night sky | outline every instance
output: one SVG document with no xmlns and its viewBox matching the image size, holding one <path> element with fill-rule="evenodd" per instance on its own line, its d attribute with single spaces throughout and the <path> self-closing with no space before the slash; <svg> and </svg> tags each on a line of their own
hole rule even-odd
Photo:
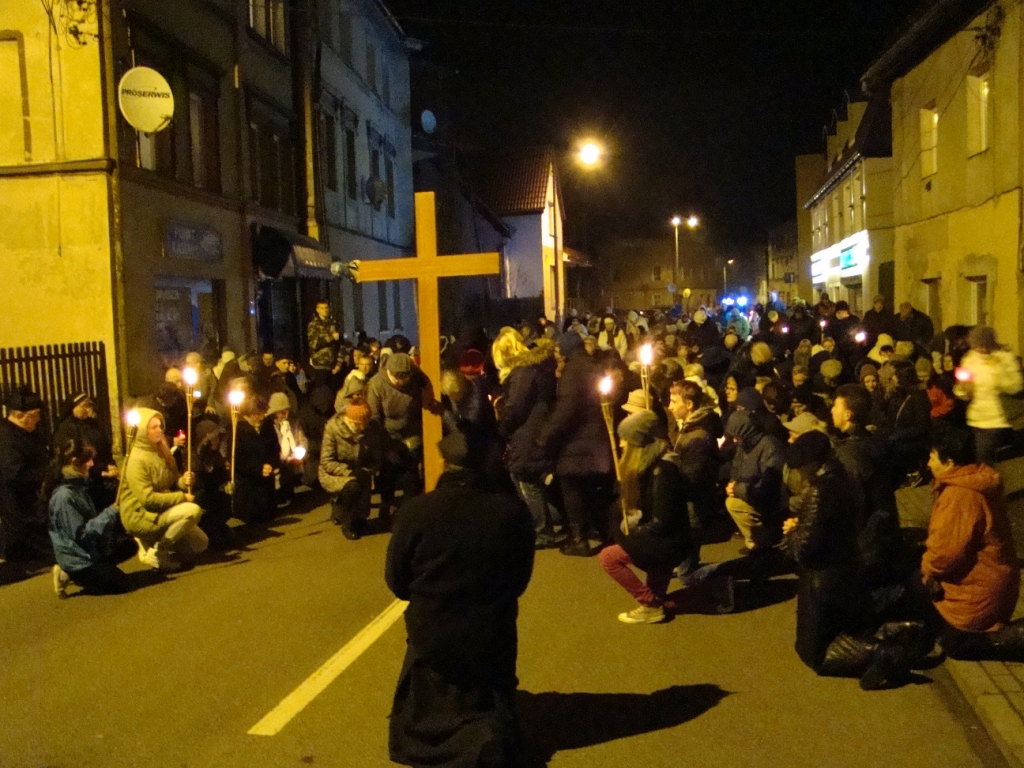
<svg viewBox="0 0 1024 768">
<path fill-rule="evenodd" d="M 742 2 L 738 0 L 631 0 L 511 0 L 385 0 L 408 34 L 429 44 L 420 55 L 458 69 L 456 101 L 461 141 L 483 150 L 551 143 L 567 153 L 562 175 L 568 218 L 567 243 L 597 248 L 604 237 L 665 234 L 670 214 L 696 212 L 706 221 L 708 235 L 717 242 L 762 242 L 769 228 L 795 216 L 793 155 L 822 150 L 822 128 L 847 91 L 859 93 L 859 77 L 924 5 L 923 0 Z M 575 142 L 588 135 L 600 138 L 612 151 L 604 168 L 582 175 L 568 159 Z"/>
</svg>

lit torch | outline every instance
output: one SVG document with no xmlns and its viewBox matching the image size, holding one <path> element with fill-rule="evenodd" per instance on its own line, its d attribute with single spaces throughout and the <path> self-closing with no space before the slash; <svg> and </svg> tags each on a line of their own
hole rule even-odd
<svg viewBox="0 0 1024 768">
<path fill-rule="evenodd" d="M 195 386 L 198 381 L 198 373 L 193 367 L 187 367 L 183 370 L 182 375 L 186 388 L 185 392 L 186 398 L 187 419 L 186 450 L 186 474 L 191 478 L 192 466 L 191 434 L 192 428 L 192 415 L 194 402 L 201 396 L 201 392 L 196 391 Z M 191 484 L 188 489 L 191 491 Z"/>
<path fill-rule="evenodd" d="M 230 484 L 231 492 L 233 495 L 235 478 L 235 463 L 237 436 L 237 428 L 239 408 L 245 399 L 245 394 L 243 390 L 239 389 L 234 389 L 228 394 L 228 399 L 232 424 L 232 439 L 230 469 Z"/>
<path fill-rule="evenodd" d="M 127 425 L 127 434 L 126 446 L 122 468 L 119 474 L 117 490 L 115 496 L 118 506 L 120 506 L 121 496 L 121 492 L 130 454 L 137 436 L 138 427 L 141 419 L 141 415 L 137 409 L 131 409 L 125 416 L 125 421 Z"/>
<path fill-rule="evenodd" d="M 854 338 L 856 342 L 860 344 L 864 344 L 867 339 L 867 335 L 865 331 L 861 330 L 855 334 Z"/>
<path fill-rule="evenodd" d="M 616 442 L 612 411 L 612 405 L 610 397 L 613 389 L 612 377 L 607 375 L 599 382 L 599 390 L 601 397 L 601 408 L 609 438 L 616 478 L 621 483 L 621 470 L 619 462 L 618 447 Z M 623 527 L 624 533 L 628 536 L 628 518 L 624 500 L 619 494 L 622 505 L 623 518 L 626 523 Z"/>
<path fill-rule="evenodd" d="M 641 346 L 639 355 L 641 364 L 641 381 L 645 402 L 645 409 L 651 410 L 649 390 L 650 382 L 650 370 L 653 360 L 653 347 L 649 342 Z"/>
</svg>

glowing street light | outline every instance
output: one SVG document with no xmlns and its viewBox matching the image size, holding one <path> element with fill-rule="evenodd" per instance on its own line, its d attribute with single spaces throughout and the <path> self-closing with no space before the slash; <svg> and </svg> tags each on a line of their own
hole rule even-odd
<svg viewBox="0 0 1024 768">
<path fill-rule="evenodd" d="M 735 259 L 728 259 L 723 265 L 723 294 L 727 293 L 727 266 L 734 264 Z"/>
<path fill-rule="evenodd" d="M 595 166 L 599 161 L 603 153 L 601 147 L 597 144 L 593 142 L 585 142 L 579 151 L 579 159 L 585 166 Z"/>
<path fill-rule="evenodd" d="M 699 218 L 695 215 L 690 214 L 686 221 L 688 228 L 692 230 L 697 228 L 699 226 L 700 222 Z"/>
</svg>

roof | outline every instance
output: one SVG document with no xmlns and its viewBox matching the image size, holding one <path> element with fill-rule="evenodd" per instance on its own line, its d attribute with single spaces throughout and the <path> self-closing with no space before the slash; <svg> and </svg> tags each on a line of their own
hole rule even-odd
<svg viewBox="0 0 1024 768">
<path fill-rule="evenodd" d="M 577 249 L 567 247 L 563 247 L 563 260 L 568 267 L 593 267 L 593 261 L 589 255 Z"/>
<path fill-rule="evenodd" d="M 967 24 L 993 4 L 995 0 L 937 0 L 911 22 L 906 32 L 873 63 L 861 79 L 865 91 L 869 93 L 886 86 L 894 80 L 904 75 L 920 63 Z"/>
<path fill-rule="evenodd" d="M 501 216 L 519 215 L 542 212 L 545 208 L 548 175 L 555 170 L 555 152 L 547 146 L 503 153 L 482 158 L 477 164 L 480 196 L 491 209 Z M 556 194 L 560 195 L 556 173 L 555 178 Z"/>
</svg>

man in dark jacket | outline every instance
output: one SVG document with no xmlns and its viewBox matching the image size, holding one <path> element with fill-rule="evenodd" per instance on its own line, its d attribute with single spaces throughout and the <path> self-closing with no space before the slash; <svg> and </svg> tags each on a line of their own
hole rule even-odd
<svg viewBox="0 0 1024 768">
<path fill-rule="evenodd" d="M 885 297 L 880 294 L 874 297 L 872 309 L 865 312 L 863 319 L 863 327 L 867 334 L 865 349 L 871 349 L 875 344 L 879 335 L 883 333 L 892 336 L 894 329 L 894 318 L 893 313 L 887 310 Z"/>
<path fill-rule="evenodd" d="M 524 592 L 533 570 L 534 542 L 530 515 L 524 503 L 513 495 L 493 493 L 473 460 L 481 453 L 472 449 L 463 433 L 452 432 L 439 444 L 446 466 L 435 490 L 411 500 L 398 512 L 387 554 L 385 579 L 397 598 L 410 601 L 405 616 L 408 642 L 389 725 L 389 750 L 392 761 L 407 765 L 454 765 L 500 767 L 518 765 L 521 739 L 513 699 L 518 682 L 516 675 L 518 597 Z"/>
<path fill-rule="evenodd" d="M 894 319 L 892 336 L 895 341 L 912 341 L 920 354 L 928 354 L 934 334 L 934 323 L 928 315 L 916 309 L 908 302 L 904 302 L 900 305 L 898 314 Z"/>
<path fill-rule="evenodd" d="M 571 331 L 560 338 L 559 349 L 566 365 L 559 381 L 554 410 L 538 436 L 537 442 L 555 462 L 555 474 L 558 478 L 571 537 L 560 549 L 563 554 L 575 556 L 591 556 L 592 552 L 587 538 L 592 534 L 604 541 L 608 540 L 606 505 L 601 489 L 608 485 L 608 475 L 613 469 L 609 439 L 601 412 L 598 388 L 601 372 L 585 351 L 582 339 Z"/>
<path fill-rule="evenodd" d="M 0 422 L 0 555 L 7 560 L 28 560 L 40 557 L 52 558 L 52 550 L 49 546 L 45 508 L 39 497 L 48 467 L 48 452 L 46 442 L 36 431 L 41 417 L 42 401 L 33 391 L 19 390 L 7 399 L 8 417 Z"/>
<path fill-rule="evenodd" d="M 739 408 L 729 418 L 725 432 L 726 437 L 736 442 L 736 450 L 730 470 L 730 480 L 726 487 L 726 507 L 744 538 L 747 553 L 763 551 L 775 544 L 779 537 L 782 471 L 784 463 L 783 444 L 777 438 L 767 435 L 760 429 L 756 417 L 745 408 Z"/>
</svg>

